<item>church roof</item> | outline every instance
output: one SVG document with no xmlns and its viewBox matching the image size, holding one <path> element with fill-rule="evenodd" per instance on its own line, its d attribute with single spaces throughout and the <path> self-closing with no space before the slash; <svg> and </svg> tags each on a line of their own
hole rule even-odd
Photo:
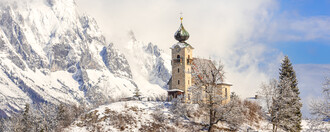
<svg viewBox="0 0 330 132">
<path fill-rule="evenodd" d="M 225 82 L 219 82 L 215 84 L 220 85 L 225 85 L 232 86 L 233 84 Z"/>
<path fill-rule="evenodd" d="M 192 72 L 192 76 L 196 81 L 201 80 L 208 82 L 212 82 L 214 78 L 213 79 L 212 74 L 216 76 L 216 78 L 215 76 L 216 82 L 214 82 L 218 85 L 227 85 L 232 86 L 232 84 L 224 82 L 224 78 L 219 74 L 215 73 L 213 73 L 217 71 L 217 69 L 212 61 L 208 59 L 195 58 L 193 59 Z"/>
<path fill-rule="evenodd" d="M 170 92 L 185 92 L 183 90 L 177 89 L 173 89 L 169 90 L 166 91 Z"/>
<path fill-rule="evenodd" d="M 193 59 L 192 72 L 193 76 L 196 81 L 199 80 L 203 80 L 209 82 L 211 82 L 213 78 L 211 75 L 212 75 L 212 72 L 217 71 L 217 70 L 215 66 L 211 60 L 205 59 L 195 58 Z M 223 79 L 219 77 L 216 77 L 216 80 L 221 80 L 222 83 Z M 214 72 L 213 74 L 215 74 Z"/>
<path fill-rule="evenodd" d="M 172 45 L 171 49 L 173 49 L 177 46 L 181 47 L 179 48 L 191 47 L 189 48 L 194 49 L 191 45 L 185 42 L 179 42 L 177 43 L 173 45 Z"/>
<path fill-rule="evenodd" d="M 180 17 L 181 21 L 180 27 L 179 28 L 175 33 L 174 35 L 175 39 L 179 41 L 180 42 L 184 42 L 189 38 L 189 34 L 185 29 L 182 23 L 182 19 L 184 18 Z"/>
</svg>

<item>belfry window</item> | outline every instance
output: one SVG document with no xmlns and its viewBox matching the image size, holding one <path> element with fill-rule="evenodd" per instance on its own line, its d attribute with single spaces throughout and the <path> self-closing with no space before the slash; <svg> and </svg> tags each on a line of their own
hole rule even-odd
<svg viewBox="0 0 330 132">
<path fill-rule="evenodd" d="M 188 55 L 187 64 L 190 64 L 190 55 Z"/>
<path fill-rule="evenodd" d="M 180 55 L 177 55 L 177 59 L 176 60 L 177 62 L 181 62 Z"/>
</svg>

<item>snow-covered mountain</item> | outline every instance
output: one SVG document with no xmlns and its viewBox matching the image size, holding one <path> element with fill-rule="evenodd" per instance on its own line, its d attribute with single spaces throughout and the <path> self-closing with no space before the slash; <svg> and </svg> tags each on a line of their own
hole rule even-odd
<svg viewBox="0 0 330 132">
<path fill-rule="evenodd" d="M 169 55 L 165 53 L 155 45 L 151 43 L 146 43 L 136 40 L 133 32 L 130 33 L 131 39 L 125 49 L 127 51 L 125 55 L 126 55 L 129 63 L 132 69 L 133 79 L 135 81 L 139 88 L 144 88 L 140 90 L 143 93 L 150 93 L 153 95 L 165 95 L 168 93 L 164 89 L 168 89 L 167 83 L 171 76 L 171 60 Z"/>
<path fill-rule="evenodd" d="M 134 91 L 138 86 L 144 96 L 165 94 L 165 84 L 170 75 L 168 62 L 164 58 L 157 46 L 151 44 L 147 46 L 137 47 L 133 45 L 131 51 L 138 51 L 144 56 L 130 56 L 135 54 L 131 52 L 126 56 L 122 53 L 112 44 L 108 44 L 101 32 L 94 19 L 86 15 L 81 15 L 77 10 L 74 0 L 32 0 L 24 1 L 0 2 L 0 116 L 10 115 L 11 112 L 21 110 L 25 103 L 40 103 L 44 102 L 57 103 L 61 102 L 78 104 L 81 103 L 92 103 L 98 99 L 98 95 L 105 97 L 115 98 L 119 97 L 132 96 Z M 138 64 L 138 60 L 145 60 Z M 135 40 L 132 44 L 138 43 Z"/>
</svg>

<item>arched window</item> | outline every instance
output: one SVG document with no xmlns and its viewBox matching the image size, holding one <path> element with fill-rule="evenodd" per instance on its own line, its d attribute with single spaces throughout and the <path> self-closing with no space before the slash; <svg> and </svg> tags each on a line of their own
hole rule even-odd
<svg viewBox="0 0 330 132">
<path fill-rule="evenodd" d="M 180 84 L 180 80 L 178 80 L 178 84 Z"/>
<path fill-rule="evenodd" d="M 180 59 L 180 55 L 177 55 L 177 59 Z"/>
<path fill-rule="evenodd" d="M 180 70 L 179 69 L 178 67 L 178 74 Z"/>
<path fill-rule="evenodd" d="M 190 55 L 188 55 L 187 64 L 190 64 Z"/>
</svg>

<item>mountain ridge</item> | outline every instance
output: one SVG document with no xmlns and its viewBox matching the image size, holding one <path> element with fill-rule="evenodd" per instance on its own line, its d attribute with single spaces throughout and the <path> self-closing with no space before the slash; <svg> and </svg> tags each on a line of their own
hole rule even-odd
<svg viewBox="0 0 330 132">
<path fill-rule="evenodd" d="M 85 104 L 91 105 L 103 99 L 117 98 L 131 96 L 137 87 L 142 90 L 144 96 L 158 96 L 166 93 L 166 87 L 163 82 L 165 82 L 167 78 L 161 79 L 163 83 L 147 81 L 142 84 L 136 84 L 136 77 L 133 76 L 132 66 L 126 57 L 131 54 L 124 54 L 117 49 L 113 43 L 108 43 L 99 28 L 95 19 L 85 14 L 80 15 L 76 8 L 75 0 L 43 0 L 41 1 L 24 1 L 4 2 L 0 7 L 0 88 L 0 110 L 1 116 L 9 116 L 14 112 L 20 111 L 24 107 L 25 103 L 62 103 Z M 156 65 L 161 68 L 163 73 L 168 76 L 170 72 L 163 62 L 152 61 L 150 67 Z M 165 60 L 160 57 L 160 51 L 156 48 L 157 54 L 151 54 L 150 57 L 157 56 L 158 60 Z M 143 85 L 150 85 L 154 86 L 145 89 Z M 157 75 L 153 73 L 147 78 L 152 78 Z M 145 50 L 143 54 L 149 54 Z"/>
</svg>

